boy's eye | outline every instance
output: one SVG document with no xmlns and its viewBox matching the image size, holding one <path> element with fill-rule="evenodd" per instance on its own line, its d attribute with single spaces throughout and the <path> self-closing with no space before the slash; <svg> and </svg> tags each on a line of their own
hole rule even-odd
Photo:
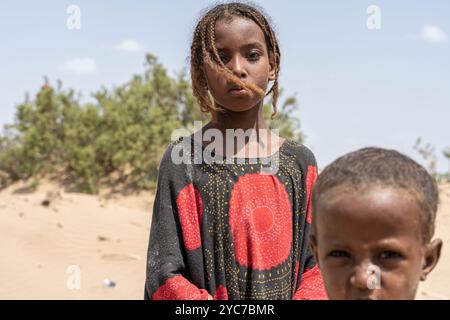
<svg viewBox="0 0 450 320">
<path fill-rule="evenodd" d="M 383 251 L 379 256 L 379 258 L 384 260 L 387 259 L 398 259 L 403 258 L 402 254 L 399 253 L 394 251 Z"/>
<path fill-rule="evenodd" d="M 328 255 L 333 258 L 350 258 L 350 254 L 348 252 L 341 250 L 333 250 L 335 251 L 331 251 Z"/>
</svg>

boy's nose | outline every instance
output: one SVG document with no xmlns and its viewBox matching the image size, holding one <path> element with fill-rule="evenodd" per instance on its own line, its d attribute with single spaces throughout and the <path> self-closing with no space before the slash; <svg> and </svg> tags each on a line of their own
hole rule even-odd
<svg viewBox="0 0 450 320">
<path fill-rule="evenodd" d="M 361 290 L 371 290 L 375 288 L 372 284 L 372 283 L 374 279 L 371 279 L 375 276 L 371 268 L 372 264 L 367 262 L 363 262 L 355 267 L 352 274 L 350 278 L 350 284 L 355 287 Z"/>
</svg>

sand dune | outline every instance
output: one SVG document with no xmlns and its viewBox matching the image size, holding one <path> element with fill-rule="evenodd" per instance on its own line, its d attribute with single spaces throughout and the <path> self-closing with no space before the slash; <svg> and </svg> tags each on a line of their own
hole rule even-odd
<svg viewBox="0 0 450 320">
<path fill-rule="evenodd" d="M 119 196 L 106 200 L 102 197 L 64 192 L 51 183 L 41 183 L 37 190 L 32 192 L 26 192 L 26 183 L 15 184 L 0 192 L 0 249 L 1 253 L 0 272 L 0 299 L 143 299 L 146 256 L 150 224 L 153 195 L 149 192 L 133 196 Z M 444 250 L 440 263 L 430 276 L 428 280 L 419 287 L 418 299 L 447 299 L 450 295 L 450 185 L 441 187 L 442 202 L 438 216 L 437 235 L 444 240 Z M 49 200 L 48 207 L 41 204 L 45 199 Z"/>
</svg>

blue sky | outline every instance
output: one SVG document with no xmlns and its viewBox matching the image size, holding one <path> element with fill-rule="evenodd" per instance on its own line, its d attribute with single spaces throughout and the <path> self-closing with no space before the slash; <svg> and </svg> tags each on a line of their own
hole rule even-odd
<svg viewBox="0 0 450 320">
<path fill-rule="evenodd" d="M 340 155 L 364 146 L 380 146 L 397 149 L 424 163 L 413 147 L 418 136 L 436 148 L 439 172 L 448 170 L 449 164 L 440 153 L 450 142 L 450 1 L 366 1 L 362 0 L 332 1 L 306 1 L 266 0 L 255 2 L 263 7 L 273 19 L 282 50 L 281 86 L 285 89 L 284 98 L 295 93 L 300 103 L 296 113 L 301 119 L 302 129 L 307 137 L 306 143 L 315 153 L 321 168 Z M 14 121 L 15 105 L 23 101 L 25 93 L 35 94 L 47 75 L 52 85 L 60 78 L 66 88 L 74 88 L 88 102 L 91 93 L 103 86 L 108 88 L 124 83 L 134 74 L 142 73 L 145 53 L 150 52 L 156 55 L 172 74 L 188 66 L 187 60 L 193 28 L 201 10 L 215 1 L 136 1 L 19 1 L 2 0 L 0 4 L 0 38 L 2 42 L 0 53 L 0 125 Z M 77 5 L 81 11 L 81 30 L 69 30 L 66 25 L 68 5 Z M 380 8 L 381 30 L 370 30 L 365 23 L 370 16 L 366 11 L 369 5 L 376 5 Z"/>
</svg>

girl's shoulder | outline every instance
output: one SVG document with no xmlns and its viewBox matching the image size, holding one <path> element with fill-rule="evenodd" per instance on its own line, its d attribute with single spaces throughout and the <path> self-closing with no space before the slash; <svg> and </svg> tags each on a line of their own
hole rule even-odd
<svg viewBox="0 0 450 320">
<path fill-rule="evenodd" d="M 195 168 L 195 164 L 201 164 L 202 149 L 194 140 L 192 135 L 188 136 L 182 136 L 170 142 L 163 154 L 160 163 L 160 171 L 165 171 L 169 170 L 175 172 L 183 172 L 187 174 L 192 174 L 192 172 Z"/>
<path fill-rule="evenodd" d="M 308 166 L 317 166 L 316 158 L 315 158 L 314 154 L 309 147 L 304 144 L 298 142 L 294 140 L 289 139 L 285 139 L 283 146 L 283 153 L 295 157 L 299 165 L 303 168 L 308 168 Z"/>
<path fill-rule="evenodd" d="M 169 143 L 164 152 L 159 163 L 158 176 L 158 180 L 170 184 L 175 190 L 179 190 L 190 183 L 192 183 L 195 178 L 195 168 L 192 164 L 192 154 L 189 147 L 190 143 L 186 137 L 181 137 Z"/>
<path fill-rule="evenodd" d="M 181 169 L 184 163 L 183 158 L 180 158 L 180 155 L 183 155 L 182 151 L 183 147 L 183 136 L 177 139 L 170 142 L 166 148 L 161 158 L 159 166 L 159 171 L 168 171 L 166 170 L 172 171 Z"/>
</svg>

